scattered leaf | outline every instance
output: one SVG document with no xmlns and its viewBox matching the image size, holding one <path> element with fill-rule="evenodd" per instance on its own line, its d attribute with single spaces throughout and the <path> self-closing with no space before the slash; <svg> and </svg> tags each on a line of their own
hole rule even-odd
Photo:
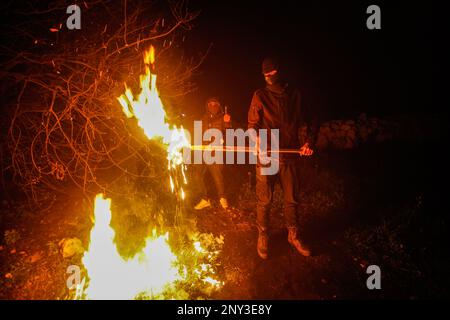
<svg viewBox="0 0 450 320">
<path fill-rule="evenodd" d="M 33 263 L 37 262 L 38 261 L 42 258 L 41 252 L 37 252 L 33 254 L 30 258 L 30 262 Z"/>
</svg>

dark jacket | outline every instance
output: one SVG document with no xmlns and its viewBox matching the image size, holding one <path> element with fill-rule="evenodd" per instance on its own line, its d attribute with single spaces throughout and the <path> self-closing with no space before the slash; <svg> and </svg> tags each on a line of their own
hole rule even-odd
<svg viewBox="0 0 450 320">
<path fill-rule="evenodd" d="M 300 128 L 303 126 L 311 125 L 311 114 L 306 110 L 303 97 L 299 90 L 292 88 L 288 85 L 280 86 L 268 86 L 258 90 L 254 93 L 248 113 L 248 128 L 261 129 L 279 129 L 279 135 L 280 139 L 279 144 L 279 149 L 299 149 L 303 143 L 308 142 L 312 145 L 312 137 L 309 133 L 307 141 L 300 141 Z M 280 161 L 298 158 L 296 154 L 288 156 L 281 154 Z"/>
<path fill-rule="evenodd" d="M 227 123 L 223 121 L 224 113 L 222 112 L 218 112 L 220 113 L 214 115 L 208 111 L 203 115 L 202 122 L 202 127 L 203 131 L 204 131 L 211 128 L 215 128 L 221 130 L 225 137 L 225 131 L 227 128 L 231 128 L 231 121 Z"/>
<path fill-rule="evenodd" d="M 231 128 L 231 121 L 227 123 L 223 120 L 223 118 L 225 114 L 223 109 L 222 106 L 220 112 L 216 114 L 211 113 L 208 109 L 208 106 L 206 102 L 205 107 L 205 113 L 202 118 L 202 127 L 203 131 L 204 131 L 211 128 L 215 128 L 221 130 L 223 135 L 225 136 L 225 130 L 229 128 Z"/>
<path fill-rule="evenodd" d="M 203 133 L 208 129 L 213 128 L 218 129 L 222 132 L 223 138 L 225 142 L 226 134 L 225 130 L 232 127 L 231 122 L 225 122 L 223 119 L 225 114 L 223 110 L 216 114 L 213 114 L 206 109 L 206 111 L 202 118 L 202 127 Z M 205 142 L 204 140 L 203 144 L 206 145 L 210 144 L 212 142 Z"/>
</svg>

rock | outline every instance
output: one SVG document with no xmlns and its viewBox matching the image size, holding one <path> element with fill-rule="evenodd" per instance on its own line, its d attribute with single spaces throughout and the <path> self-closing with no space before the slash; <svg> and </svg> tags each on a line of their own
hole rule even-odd
<svg viewBox="0 0 450 320">
<path fill-rule="evenodd" d="M 355 126 L 355 121 L 353 120 L 346 120 L 345 123 L 345 125 L 352 127 Z"/>
<path fill-rule="evenodd" d="M 341 130 L 347 131 L 352 130 L 352 126 L 347 124 L 345 124 L 341 126 Z"/>
<path fill-rule="evenodd" d="M 325 123 L 321 125 L 319 132 L 329 133 L 330 132 L 330 128 L 328 123 Z"/>
<path fill-rule="evenodd" d="M 336 121 L 332 121 L 330 124 L 331 129 L 334 130 L 339 130 L 341 125 L 339 121 L 335 120 Z"/>
<path fill-rule="evenodd" d="M 82 245 L 81 240 L 77 238 L 63 238 L 59 243 L 60 249 L 61 255 L 62 253 L 63 258 L 68 258 L 78 254 L 83 254 L 85 250 L 84 249 Z"/>
<path fill-rule="evenodd" d="M 318 135 L 316 143 L 316 147 L 320 149 L 325 149 L 328 145 L 328 141 L 327 137 L 326 130 L 322 130 L 323 127 L 322 127 Z M 329 130 L 328 128 L 327 130 Z"/>
</svg>

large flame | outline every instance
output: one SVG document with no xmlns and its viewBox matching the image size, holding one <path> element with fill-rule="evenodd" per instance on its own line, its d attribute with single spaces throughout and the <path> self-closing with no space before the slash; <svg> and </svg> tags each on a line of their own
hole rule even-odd
<svg viewBox="0 0 450 320">
<path fill-rule="evenodd" d="M 155 296 L 159 295 L 169 286 L 183 277 L 178 273 L 176 265 L 177 258 L 168 245 L 168 233 L 158 237 L 155 232 L 147 239 L 145 248 L 131 259 L 126 260 L 120 256 L 114 243 L 115 231 L 110 227 L 111 213 L 111 199 L 104 199 L 103 194 L 98 194 L 95 199 L 95 223 L 92 230 L 89 249 L 85 254 L 82 261 L 89 275 L 89 285 L 85 291 L 86 297 L 92 299 L 132 299 L 142 292 Z"/>
<path fill-rule="evenodd" d="M 138 121 L 138 125 L 143 129 L 146 136 L 150 139 L 157 137 L 161 137 L 168 150 L 169 169 L 173 170 L 182 164 L 182 151 L 183 147 L 190 147 L 187 137 L 186 132 L 183 128 L 171 127 L 166 121 L 166 114 L 156 86 L 157 75 L 151 72 L 151 67 L 155 61 L 153 45 L 149 51 L 144 52 L 145 74 L 140 76 L 140 93 L 135 97 L 130 89 L 125 85 L 126 90 L 124 94 L 117 98 L 121 105 L 124 113 L 129 118 L 135 117 Z M 184 177 L 184 166 L 181 167 Z M 184 194 L 182 190 L 179 191 Z"/>
<path fill-rule="evenodd" d="M 111 215 L 111 199 L 105 199 L 103 194 L 98 194 L 95 199 L 94 216 L 94 225 L 91 231 L 90 244 L 82 259 L 83 264 L 88 273 L 89 283 L 87 287 L 79 292 L 76 298 L 99 299 L 131 299 L 139 297 L 156 298 L 189 298 L 188 294 L 182 291 L 183 285 L 187 284 L 191 288 L 194 284 L 208 293 L 219 288 L 224 284 L 217 279 L 212 263 L 221 251 L 215 250 L 207 250 L 207 247 L 213 248 L 215 246 L 207 243 L 208 234 L 194 235 L 192 240 L 191 247 L 184 250 L 182 259 L 173 252 L 168 242 L 169 238 L 169 233 L 158 236 L 155 229 L 146 240 L 145 248 L 129 259 L 123 258 L 118 252 L 114 241 L 115 231 L 110 227 Z M 222 243 L 222 238 L 212 238 L 214 243 Z"/>
<path fill-rule="evenodd" d="M 216 278 L 213 264 L 219 253 L 224 238 L 215 238 L 211 235 L 192 232 L 189 237 L 190 244 L 186 244 L 175 254 L 168 242 L 169 232 L 157 234 L 156 229 L 152 230 L 151 235 L 147 238 L 145 247 L 132 258 L 125 259 L 118 252 L 114 241 L 115 231 L 110 227 L 111 215 L 111 199 L 105 199 L 103 194 L 98 194 L 95 199 L 94 215 L 95 219 L 91 234 L 89 248 L 85 253 L 82 260 L 89 279 L 87 287 L 78 294 L 78 298 L 99 299 L 131 299 L 139 297 L 160 298 L 190 298 L 189 294 L 180 294 L 180 286 L 196 287 L 210 291 L 220 287 L 224 284 Z M 150 71 L 156 57 L 152 46 L 144 55 L 145 74 L 140 76 L 140 93 L 135 96 L 125 84 L 125 92 L 118 99 L 127 118 L 135 117 L 148 139 L 161 138 L 167 153 L 170 188 L 181 201 L 186 197 L 182 186 L 187 184 L 181 149 L 189 145 L 184 128 L 171 128 L 166 121 L 166 114 L 156 86 L 156 75 Z M 169 291 L 173 294 L 163 294 Z"/>
<path fill-rule="evenodd" d="M 136 118 L 139 125 L 143 130 L 148 139 L 152 139 L 161 137 L 164 144 L 167 149 L 168 166 L 170 173 L 169 181 L 172 191 L 177 193 L 183 200 L 186 196 L 182 186 L 187 183 L 185 172 L 186 168 L 183 164 L 183 159 L 182 152 L 184 147 L 190 147 L 186 132 L 183 128 L 171 127 L 166 121 L 166 113 L 156 85 L 157 76 L 151 70 L 155 60 L 155 51 L 152 45 L 149 50 L 144 52 L 145 74 L 140 76 L 140 93 L 135 97 L 130 89 L 125 85 L 125 93 L 117 98 L 122 107 L 123 111 L 128 118 Z M 181 178 L 180 176 L 177 172 L 181 172 Z"/>
</svg>

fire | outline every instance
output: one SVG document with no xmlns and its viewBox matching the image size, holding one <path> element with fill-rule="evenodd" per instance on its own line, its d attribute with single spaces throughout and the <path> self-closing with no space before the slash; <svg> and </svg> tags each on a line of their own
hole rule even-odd
<svg viewBox="0 0 450 320">
<path fill-rule="evenodd" d="M 88 274 L 89 282 L 87 286 L 78 290 L 76 299 L 84 298 L 89 299 L 132 299 L 140 297 L 154 298 L 186 299 L 190 297 L 184 287 L 195 288 L 206 293 L 219 289 L 224 283 L 215 278 L 217 278 L 213 262 L 217 259 L 223 241 L 223 237 L 215 238 L 210 234 L 191 234 L 191 244 L 177 254 L 172 250 L 168 242 L 169 238 L 168 232 L 158 236 L 156 230 L 152 230 L 151 234 L 146 240 L 145 247 L 131 258 L 124 258 L 118 252 L 114 242 L 115 232 L 110 226 L 111 218 L 111 199 L 104 198 L 103 194 L 98 194 L 95 199 L 94 216 L 94 225 L 91 231 L 90 244 L 82 259 L 83 264 Z"/>
<path fill-rule="evenodd" d="M 183 147 L 190 147 L 187 137 L 186 132 L 183 128 L 171 127 L 166 121 L 166 114 L 156 86 L 157 76 L 150 71 L 155 59 L 154 47 L 152 45 L 149 50 L 144 53 L 145 74 L 140 76 L 140 93 L 135 97 L 130 89 L 125 85 L 126 90 L 124 94 L 117 98 L 122 107 L 123 111 L 128 118 L 136 117 L 138 124 L 143 130 L 149 140 L 160 136 L 167 148 L 168 153 L 169 169 L 173 170 L 180 165 L 183 177 L 185 177 L 185 167 L 181 166 L 182 162 L 182 151 Z M 185 178 L 183 178 L 183 184 L 185 184 Z M 182 195 L 184 191 L 179 190 Z"/>
<path fill-rule="evenodd" d="M 81 259 L 88 275 L 88 284 L 82 290 L 78 290 L 76 298 L 99 299 L 114 299 L 155 298 L 186 299 L 190 298 L 189 290 L 208 292 L 220 288 L 224 283 L 217 280 L 214 265 L 223 243 L 223 237 L 216 238 L 211 234 L 201 234 L 191 231 L 186 235 L 190 243 L 184 243 L 175 253 L 169 242 L 169 231 L 152 230 L 143 249 L 130 258 L 125 258 L 120 255 L 114 242 L 115 232 L 111 227 L 111 199 L 105 199 L 102 193 L 95 197 L 94 218 L 94 225 L 91 231 L 89 248 Z M 118 99 L 127 118 L 135 117 L 148 139 L 161 138 L 167 153 L 170 188 L 180 201 L 187 195 L 182 187 L 187 183 L 181 149 L 189 145 L 184 128 L 172 128 L 166 121 L 166 114 L 156 86 L 156 75 L 150 71 L 155 59 L 154 47 L 144 53 L 145 74 L 140 76 L 140 93 L 135 96 L 125 84 L 125 92 Z"/>
<path fill-rule="evenodd" d="M 176 267 L 177 257 L 171 250 L 167 242 L 169 233 L 157 237 L 155 232 L 147 239 L 145 248 L 131 259 L 127 260 L 120 256 L 113 241 L 115 234 L 114 230 L 110 227 L 111 213 L 111 199 L 104 199 L 103 194 L 98 194 L 95 199 L 95 223 L 91 233 L 89 250 L 85 254 L 82 261 L 89 275 L 89 285 L 84 292 L 87 298 L 92 299 L 131 299 L 142 293 L 148 293 L 152 296 L 156 296 L 162 293 L 165 289 L 176 281 L 182 280 L 182 276 L 178 272 Z"/>
<path fill-rule="evenodd" d="M 169 181 L 172 192 L 176 192 L 179 197 L 184 200 L 186 195 L 182 186 L 187 184 L 185 172 L 186 168 L 183 164 L 183 160 L 182 151 L 184 147 L 190 147 L 186 132 L 183 128 L 171 127 L 166 121 L 166 115 L 163 104 L 156 86 L 157 75 L 151 72 L 151 67 L 154 63 L 155 59 L 155 51 L 152 45 L 149 50 L 144 53 L 145 74 L 140 76 L 140 93 L 135 97 L 130 89 L 125 85 L 125 93 L 117 98 L 122 107 L 123 111 L 128 118 L 136 118 L 140 127 L 144 130 L 144 134 L 150 139 L 161 137 L 167 149 L 168 166 L 170 173 Z M 181 174 L 177 172 L 179 167 Z"/>
</svg>

